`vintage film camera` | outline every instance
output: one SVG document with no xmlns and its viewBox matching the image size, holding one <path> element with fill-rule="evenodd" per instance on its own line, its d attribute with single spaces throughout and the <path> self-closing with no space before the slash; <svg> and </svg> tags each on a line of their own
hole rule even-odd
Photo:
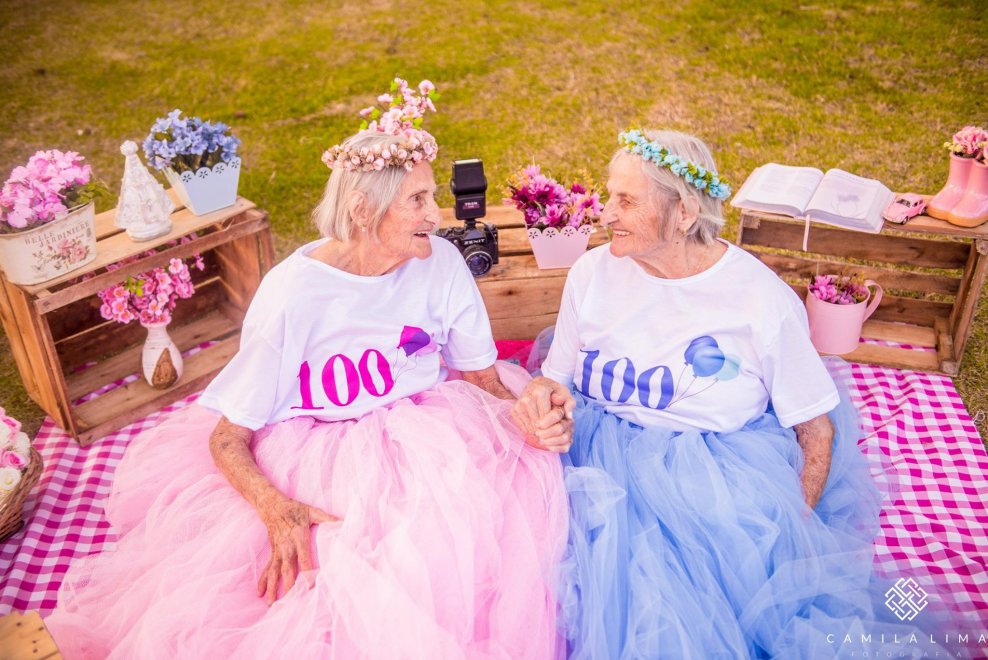
<svg viewBox="0 0 988 660">
<path fill-rule="evenodd" d="M 498 236 L 496 227 L 476 220 L 486 215 L 486 203 L 485 194 L 487 187 L 487 181 L 484 174 L 482 161 L 478 159 L 454 161 L 450 186 L 455 198 L 455 217 L 464 222 L 464 226 L 440 229 L 436 231 L 436 235 L 450 241 L 461 253 L 470 271 L 476 278 L 487 273 L 493 265 L 498 263 Z"/>
</svg>

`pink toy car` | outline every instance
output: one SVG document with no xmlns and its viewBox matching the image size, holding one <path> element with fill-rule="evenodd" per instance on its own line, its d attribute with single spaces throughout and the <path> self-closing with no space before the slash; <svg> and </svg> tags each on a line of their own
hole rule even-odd
<svg viewBox="0 0 988 660">
<path fill-rule="evenodd" d="M 902 224 L 914 217 L 923 213 L 926 209 L 927 203 L 920 195 L 912 193 L 905 193 L 897 196 L 886 208 L 882 214 L 885 220 L 896 223 Z"/>
</svg>

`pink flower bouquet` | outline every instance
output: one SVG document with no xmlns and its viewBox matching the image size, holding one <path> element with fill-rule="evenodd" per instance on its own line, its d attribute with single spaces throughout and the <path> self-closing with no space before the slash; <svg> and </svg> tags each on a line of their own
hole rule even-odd
<svg viewBox="0 0 988 660">
<path fill-rule="evenodd" d="M 807 287 L 810 293 L 824 302 L 841 305 L 850 305 L 862 302 L 869 297 L 869 291 L 862 276 L 854 275 L 818 275 L 813 277 L 812 283 Z"/>
<path fill-rule="evenodd" d="M 188 265 L 182 259 L 172 258 L 166 268 L 159 267 L 128 278 L 122 283 L 99 291 L 98 295 L 102 302 L 100 312 L 103 318 L 126 324 L 136 319 L 143 325 L 170 323 L 177 300 L 190 298 L 195 290 Z M 205 268 L 201 256 L 195 254 L 194 265 L 200 271 Z M 138 257 L 154 255 L 153 250 Z M 119 269 L 126 261 L 114 266 Z"/>
<path fill-rule="evenodd" d="M 591 187 L 573 182 L 568 189 L 552 178 L 542 173 L 539 166 L 533 164 L 526 167 L 509 179 L 507 186 L 509 197 L 505 202 L 510 203 L 523 212 L 527 227 L 541 229 L 549 227 L 560 229 L 567 226 L 578 227 L 584 224 L 591 224 L 600 218 L 603 208 L 599 194 Z"/>
<path fill-rule="evenodd" d="M 4 408 L 0 408 L 0 501 L 6 498 L 21 482 L 24 473 L 30 464 L 31 456 L 31 443 L 27 435 L 21 431 L 21 424 L 5 414 Z"/>
<path fill-rule="evenodd" d="M 70 151 L 49 150 L 36 152 L 29 160 L 26 166 L 16 166 L 0 191 L 0 233 L 12 233 L 26 230 L 65 215 L 68 211 L 86 204 L 107 191 L 104 185 L 92 179 L 91 168 L 78 153 Z"/>
<path fill-rule="evenodd" d="M 988 149 L 988 131 L 980 127 L 972 126 L 966 126 L 955 134 L 950 142 L 947 142 L 943 145 L 952 153 L 965 158 L 976 158 L 983 161 L 985 160 L 985 150 Z"/>
</svg>

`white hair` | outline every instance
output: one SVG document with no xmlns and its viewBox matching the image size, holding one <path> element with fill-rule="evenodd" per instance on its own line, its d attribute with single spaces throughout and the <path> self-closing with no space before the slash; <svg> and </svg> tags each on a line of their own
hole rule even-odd
<svg viewBox="0 0 988 660">
<path fill-rule="evenodd" d="M 654 196 L 660 215 L 660 221 L 665 222 L 671 215 L 676 203 L 689 197 L 697 200 L 699 211 L 696 220 L 687 232 L 685 238 L 698 243 L 709 244 L 715 240 L 724 224 L 722 200 L 714 198 L 690 184 L 667 168 L 662 167 L 631 153 L 622 147 L 611 158 L 611 166 L 621 158 L 632 157 L 640 164 L 641 170 L 649 180 L 651 192 Z M 669 152 L 712 171 L 716 171 L 716 165 L 709 150 L 702 140 L 694 136 L 675 131 L 643 130 L 643 135 L 649 140 L 666 148 Z"/>
<path fill-rule="evenodd" d="M 350 171 L 340 168 L 332 171 L 319 204 L 313 210 L 312 219 L 321 235 L 346 242 L 354 229 L 348 200 L 355 193 L 362 193 L 370 206 L 371 220 L 366 227 L 376 239 L 379 224 L 388 209 L 397 196 L 402 183 L 408 172 L 404 167 L 389 166 L 379 170 L 363 171 Z M 344 144 L 357 151 L 379 145 L 383 147 L 402 143 L 403 137 L 374 131 L 360 131 L 346 140 Z"/>
</svg>

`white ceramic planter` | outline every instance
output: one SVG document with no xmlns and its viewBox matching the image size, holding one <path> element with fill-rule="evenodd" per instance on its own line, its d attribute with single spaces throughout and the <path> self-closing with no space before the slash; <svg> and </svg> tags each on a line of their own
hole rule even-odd
<svg viewBox="0 0 988 660">
<path fill-rule="evenodd" d="M 569 268 L 586 250 L 590 237 L 594 230 L 592 225 L 585 224 L 577 228 L 567 226 L 558 231 L 554 228 L 547 228 L 540 230 L 533 227 L 528 229 L 528 235 L 538 267 L 542 269 Z"/>
<path fill-rule="evenodd" d="M 142 350 L 142 371 L 147 382 L 155 389 L 166 389 L 172 386 L 181 378 L 183 371 L 183 359 L 180 352 L 167 332 L 168 323 L 141 324 L 149 333 Z"/>
<path fill-rule="evenodd" d="M 77 269 L 93 261 L 96 255 L 95 215 L 94 204 L 90 203 L 69 212 L 63 216 L 28 230 L 10 234 L 0 234 L 0 261 L 6 277 L 10 282 L 27 285 L 42 283 Z"/>
<path fill-rule="evenodd" d="M 185 171 L 180 174 L 169 168 L 164 171 L 165 176 L 185 206 L 197 215 L 203 215 L 232 205 L 236 202 L 241 159 L 236 157 L 225 163 L 219 163 L 212 168 L 201 168 L 195 172 Z"/>
</svg>

